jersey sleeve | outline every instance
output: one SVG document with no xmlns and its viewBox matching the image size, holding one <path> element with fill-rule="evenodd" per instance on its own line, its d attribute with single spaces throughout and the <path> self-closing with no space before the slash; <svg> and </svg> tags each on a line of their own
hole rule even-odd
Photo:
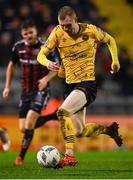
<svg viewBox="0 0 133 180">
<path fill-rule="evenodd" d="M 104 31 L 100 28 L 93 25 L 93 28 L 92 26 L 94 33 L 95 37 L 98 42 L 100 42 L 104 41 L 105 35 L 106 37 L 106 32 Z"/>
<path fill-rule="evenodd" d="M 47 55 L 54 49 L 55 49 L 56 46 L 58 42 L 57 43 L 56 29 L 58 28 L 55 27 L 50 34 L 47 40 L 42 48 L 43 48 L 43 53 L 44 51 L 45 55 Z"/>
<path fill-rule="evenodd" d="M 48 55 L 48 59 L 50 59 L 55 62 L 60 63 L 60 58 L 58 52 L 58 50 L 56 48 Z M 49 58 L 49 56 L 50 54 L 51 58 Z"/>
<path fill-rule="evenodd" d="M 14 64 L 18 64 L 18 55 L 16 50 L 16 46 L 14 45 L 11 52 L 11 60 L 13 63 Z"/>
<path fill-rule="evenodd" d="M 57 37 L 56 32 L 57 28 L 55 27 L 52 31 L 44 45 L 45 46 L 42 46 L 40 51 L 39 52 L 37 56 L 37 61 L 44 66 L 47 66 L 49 62 L 49 60 L 47 58 L 48 55 L 54 50 L 57 45 L 58 41 L 57 43 Z"/>
<path fill-rule="evenodd" d="M 108 47 L 112 57 L 112 63 L 117 64 L 119 64 L 118 56 L 117 52 L 117 48 L 116 43 L 114 38 L 107 33 L 102 30 L 99 28 L 95 26 L 94 27 L 94 31 L 95 37 L 98 42 L 102 42 L 107 44 Z"/>
</svg>

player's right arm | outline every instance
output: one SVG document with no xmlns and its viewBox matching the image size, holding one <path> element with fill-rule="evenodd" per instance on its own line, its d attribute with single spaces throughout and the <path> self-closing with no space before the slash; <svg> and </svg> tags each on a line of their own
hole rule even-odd
<svg viewBox="0 0 133 180">
<path fill-rule="evenodd" d="M 44 45 L 39 52 L 37 57 L 37 61 L 44 66 L 46 66 L 49 70 L 54 71 L 58 71 L 59 68 L 58 63 L 50 61 L 51 60 L 47 59 L 47 55 L 51 52 L 52 52 L 52 50 L 56 47 L 57 43 L 56 31 L 56 27 L 55 27 L 49 36 L 48 39 Z"/>
<path fill-rule="evenodd" d="M 54 71 L 58 71 L 59 67 L 57 62 L 49 61 L 51 60 L 47 59 L 47 54 L 46 56 L 47 52 L 46 54 L 47 50 L 47 48 L 46 47 L 42 47 L 38 54 L 37 59 L 37 60 L 41 65 L 46 66 L 49 70 Z"/>
<path fill-rule="evenodd" d="M 15 70 L 16 65 L 11 61 L 10 61 L 7 68 L 6 72 L 6 76 L 5 87 L 3 91 L 3 98 L 8 98 L 10 91 L 11 84 Z"/>
</svg>

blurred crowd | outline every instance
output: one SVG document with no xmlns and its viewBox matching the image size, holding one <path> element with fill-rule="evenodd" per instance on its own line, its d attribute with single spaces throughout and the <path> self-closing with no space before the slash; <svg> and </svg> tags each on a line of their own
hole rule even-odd
<svg viewBox="0 0 133 180">
<path fill-rule="evenodd" d="M 92 0 L 34 0 L 29 1 L 27 0 L 20 1 L 16 0 L 0 0 L 0 58 L 1 56 L 0 65 L 0 69 L 1 67 L 5 68 L 7 65 L 10 58 L 10 54 L 12 47 L 13 43 L 20 39 L 20 25 L 22 21 L 28 18 L 33 18 L 37 25 L 40 35 L 44 38 L 46 38 L 52 29 L 57 23 L 57 13 L 60 7 L 64 5 L 70 5 L 75 8 L 79 17 L 79 21 L 86 22 L 94 24 L 103 29 L 104 29 L 104 23 L 109 20 L 105 17 L 99 16 L 98 8 L 94 5 Z M 133 63 L 129 57 L 125 47 L 118 47 L 119 58 L 121 66 L 121 69 L 117 76 L 113 76 L 109 73 L 111 61 L 110 55 L 105 45 L 101 45 L 98 49 L 97 54 L 97 61 L 98 65 L 96 71 L 97 75 L 98 85 L 100 88 L 104 88 L 105 83 L 107 79 L 114 83 L 119 84 L 118 92 L 122 95 L 126 96 L 133 95 L 133 88 L 132 84 L 133 80 Z M 131 3 L 133 1 L 129 0 L 126 3 Z"/>
</svg>

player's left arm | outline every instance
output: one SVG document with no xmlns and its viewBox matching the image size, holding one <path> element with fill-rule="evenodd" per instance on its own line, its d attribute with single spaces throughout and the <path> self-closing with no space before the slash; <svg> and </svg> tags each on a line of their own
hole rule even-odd
<svg viewBox="0 0 133 180">
<path fill-rule="evenodd" d="M 111 73 L 115 73 L 119 71 L 120 67 L 120 64 L 118 58 L 117 48 L 115 39 L 110 35 L 107 33 L 106 33 L 104 38 L 103 41 L 103 42 L 107 44 L 112 57 L 111 72 Z"/>
<path fill-rule="evenodd" d="M 115 73 L 119 71 L 120 67 L 120 64 L 118 59 L 117 48 L 115 39 L 110 35 L 99 28 L 98 28 L 95 26 L 93 26 L 94 34 L 95 32 L 95 37 L 98 42 L 102 42 L 107 44 L 108 47 L 111 54 L 112 60 L 111 69 L 111 73 Z"/>
</svg>

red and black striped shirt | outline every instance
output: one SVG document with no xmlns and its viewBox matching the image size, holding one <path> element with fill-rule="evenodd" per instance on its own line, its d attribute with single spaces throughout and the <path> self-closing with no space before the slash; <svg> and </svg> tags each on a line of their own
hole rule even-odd
<svg viewBox="0 0 133 180">
<path fill-rule="evenodd" d="M 45 42 L 40 39 L 42 38 L 38 38 L 35 44 L 30 46 L 27 46 L 25 41 L 23 40 L 19 41 L 15 43 L 12 49 L 12 54 L 11 61 L 15 64 L 19 64 L 20 62 L 21 68 L 21 77 L 22 93 L 24 92 L 28 92 L 27 93 L 38 89 L 38 80 L 42 78 L 42 77 L 48 73 L 48 72 L 47 68 L 39 64 L 36 59 L 38 53 L 41 47 L 44 43 Z"/>
</svg>

